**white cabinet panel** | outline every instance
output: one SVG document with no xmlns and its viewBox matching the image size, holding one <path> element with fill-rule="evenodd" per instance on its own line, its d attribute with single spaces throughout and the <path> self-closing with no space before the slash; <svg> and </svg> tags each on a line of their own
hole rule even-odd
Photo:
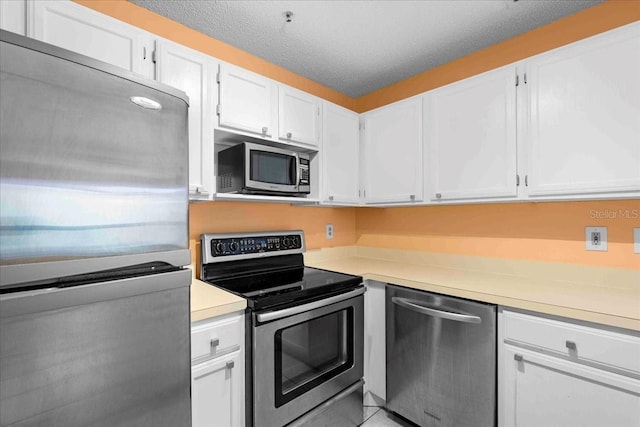
<svg viewBox="0 0 640 427">
<path fill-rule="evenodd" d="M 33 9 L 31 37 L 108 63 L 142 75 L 149 78 L 153 78 L 152 47 L 153 42 L 149 34 L 132 26 L 70 1 L 35 1 L 32 5 Z"/>
<path fill-rule="evenodd" d="M 279 101 L 278 105 L 279 117 L 279 138 L 286 141 L 293 141 L 318 147 L 320 134 L 320 102 L 318 98 L 287 86 L 279 85 Z"/>
<path fill-rule="evenodd" d="M 636 427 L 640 426 L 640 381 L 548 356 L 506 345 L 505 351 L 505 377 L 504 406 L 501 411 L 503 418 L 500 423 L 502 427 L 537 427 L 544 426 L 573 427 L 590 427 L 615 426 Z"/>
<path fill-rule="evenodd" d="M 424 128 L 426 141 L 426 170 L 428 198 L 435 201 L 476 198 L 492 198 L 513 197 L 517 196 L 516 179 L 516 138 L 517 134 L 516 117 L 516 66 L 509 66 L 458 82 L 425 94 Z"/>
<path fill-rule="evenodd" d="M 365 181 L 364 198 L 367 203 L 409 203 L 422 200 L 423 194 L 423 181 L 422 158 L 423 151 L 422 128 L 422 98 L 414 97 L 363 114 L 364 134 L 362 148 L 362 154 Z"/>
<path fill-rule="evenodd" d="M 359 114 L 330 103 L 323 103 L 322 159 L 324 184 L 322 200 L 330 204 L 337 203 L 357 204 L 359 200 L 358 192 L 359 188 Z"/>
<path fill-rule="evenodd" d="M 266 78 L 243 69 L 226 64 L 221 64 L 219 75 L 219 125 L 225 127 L 236 129 L 253 133 L 266 137 L 271 137 L 277 135 L 276 107 L 277 103 L 277 88 L 274 82 Z"/>
<path fill-rule="evenodd" d="M 194 323 L 191 329 L 192 353 L 192 427 L 211 427 L 215 426 L 236 427 L 244 426 L 245 390 L 244 380 L 245 376 L 244 353 L 244 318 L 242 314 L 233 313 Z"/>
<path fill-rule="evenodd" d="M 364 397 L 365 405 L 382 405 L 386 399 L 386 355 L 385 288 L 385 283 L 373 281 L 366 281 L 367 292 L 365 294 L 364 317 L 364 377 L 365 381 L 364 390 Z"/>
<path fill-rule="evenodd" d="M 0 3 L 0 29 L 6 30 L 25 36 L 27 35 L 27 0 L 2 0 Z"/>
<path fill-rule="evenodd" d="M 236 352 L 224 357 L 217 358 L 207 362 L 196 365 L 192 370 L 192 427 L 207 427 L 219 426 L 240 427 L 242 418 L 238 406 L 244 398 L 241 394 L 242 387 L 241 383 L 243 376 L 238 374 L 242 366 L 240 359 L 240 352 Z"/>
<path fill-rule="evenodd" d="M 630 191 L 640 192 L 640 77 L 640 24 L 636 23 L 536 57 L 527 63 L 528 88 L 530 95 L 530 137 L 528 155 L 528 175 L 529 195 L 536 196 L 567 194 L 591 194 Z"/>
<path fill-rule="evenodd" d="M 640 351 L 640 334 L 634 331 L 605 329 L 581 323 L 510 311 L 505 309 L 499 315 L 499 427 L 536 427 L 540 426 L 585 427 L 615 426 L 640 427 L 640 380 L 638 358 Z"/>
<path fill-rule="evenodd" d="M 157 79 L 161 82 L 184 91 L 189 96 L 189 139 L 188 143 L 189 157 L 189 188 L 190 198 L 194 199 L 207 198 L 215 192 L 214 169 L 214 117 L 213 108 L 216 96 L 215 75 L 218 65 L 212 57 L 171 42 L 165 40 L 157 41 Z"/>
</svg>

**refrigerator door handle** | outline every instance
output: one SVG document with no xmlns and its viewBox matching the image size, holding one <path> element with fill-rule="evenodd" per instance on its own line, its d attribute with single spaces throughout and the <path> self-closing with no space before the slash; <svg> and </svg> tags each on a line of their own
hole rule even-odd
<svg viewBox="0 0 640 427">
<path fill-rule="evenodd" d="M 449 311 L 443 311 L 421 305 L 417 303 L 417 301 L 399 297 L 392 297 L 392 302 L 395 304 L 421 314 L 466 323 L 472 323 L 477 324 L 481 323 L 481 319 L 479 316 L 471 315 Z"/>
</svg>

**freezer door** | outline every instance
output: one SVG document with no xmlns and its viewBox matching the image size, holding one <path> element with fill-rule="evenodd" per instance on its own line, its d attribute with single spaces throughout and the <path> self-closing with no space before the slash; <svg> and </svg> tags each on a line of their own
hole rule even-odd
<svg viewBox="0 0 640 427">
<path fill-rule="evenodd" d="M 495 427 L 496 420 L 496 306 L 386 285 L 386 301 L 387 405 L 388 409 L 424 427 Z"/>
<path fill-rule="evenodd" d="M 190 322 L 189 299 L 190 270 L 58 290 L 3 294 L 0 302 L 0 426 L 12 426 L 190 426 Z"/>
</svg>

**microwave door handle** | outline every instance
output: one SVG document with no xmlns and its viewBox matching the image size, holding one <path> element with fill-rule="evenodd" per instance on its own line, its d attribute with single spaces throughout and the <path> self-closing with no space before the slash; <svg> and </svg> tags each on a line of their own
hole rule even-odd
<svg viewBox="0 0 640 427">
<path fill-rule="evenodd" d="M 298 154 L 295 154 L 295 167 L 296 173 L 295 172 L 296 179 L 295 184 L 296 190 L 299 186 L 300 182 L 300 159 Z"/>
</svg>

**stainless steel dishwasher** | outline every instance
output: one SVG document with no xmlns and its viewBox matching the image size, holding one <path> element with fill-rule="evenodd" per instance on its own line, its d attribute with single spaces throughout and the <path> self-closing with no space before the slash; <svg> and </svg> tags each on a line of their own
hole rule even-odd
<svg viewBox="0 0 640 427">
<path fill-rule="evenodd" d="M 421 426 L 428 427 L 495 427 L 496 420 L 496 306 L 442 295 L 387 285 L 386 292 L 386 317 L 387 409 Z"/>
</svg>

